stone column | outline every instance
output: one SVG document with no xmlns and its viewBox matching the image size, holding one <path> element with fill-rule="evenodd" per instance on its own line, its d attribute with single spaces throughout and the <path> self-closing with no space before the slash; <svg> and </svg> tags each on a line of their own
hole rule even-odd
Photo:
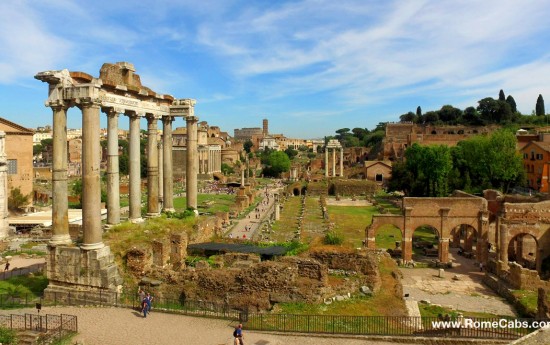
<svg viewBox="0 0 550 345">
<path fill-rule="evenodd" d="M 129 190 L 129 220 L 134 223 L 142 221 L 141 214 L 141 177 L 140 154 L 140 117 L 135 113 L 129 113 Z"/>
<path fill-rule="evenodd" d="M 328 147 L 325 147 L 325 177 L 328 177 L 329 175 L 329 167 L 328 163 L 329 155 L 329 151 Z"/>
<path fill-rule="evenodd" d="M 171 212 L 175 211 L 173 204 L 173 170 L 172 147 L 172 122 L 174 118 L 170 116 L 165 116 L 162 118 L 163 126 L 163 187 L 164 202 L 163 206 L 165 211 L 169 211 Z"/>
<path fill-rule="evenodd" d="M 158 155 L 158 189 L 159 210 L 162 210 L 164 206 L 164 196 L 163 194 L 164 190 L 163 175 L 164 177 L 163 158 L 164 160 L 163 153 L 163 149 L 162 138 L 158 138 L 157 149 L 158 147 L 157 157 Z"/>
<path fill-rule="evenodd" d="M 147 199 L 147 217 L 159 216 L 159 209 L 158 196 L 159 192 L 158 173 L 158 166 L 157 127 L 157 118 L 152 114 L 147 114 L 146 118 L 148 127 L 147 154 L 147 192 L 148 190 Z"/>
<path fill-rule="evenodd" d="M 120 194 L 119 182 L 120 178 L 119 174 L 118 129 L 118 116 L 119 112 L 112 108 L 111 108 L 106 111 L 107 117 L 107 157 L 108 155 L 107 166 L 107 224 L 111 225 L 120 224 Z"/>
<path fill-rule="evenodd" d="M 465 235 L 464 248 L 465 251 L 470 252 L 472 251 L 474 237 L 474 233 L 471 229 L 467 228 L 465 231 Z"/>
<path fill-rule="evenodd" d="M 336 175 L 336 150 L 334 147 L 332 150 L 332 176 L 335 177 Z"/>
<path fill-rule="evenodd" d="M 198 117 L 194 116 L 186 116 L 187 134 L 187 146 L 186 169 L 186 194 L 187 208 L 197 209 L 197 170 L 198 166 L 197 145 L 197 129 Z"/>
<path fill-rule="evenodd" d="M 55 246 L 69 244 L 72 242 L 69 234 L 68 215 L 68 199 L 67 168 L 68 164 L 67 159 L 67 107 L 60 104 L 51 105 L 53 112 L 53 151 L 52 174 L 52 236 L 48 244 Z"/>
<path fill-rule="evenodd" d="M 100 163 L 101 150 L 100 143 L 100 104 L 88 98 L 81 100 L 80 105 L 82 112 L 82 190 L 83 242 L 81 248 L 85 250 L 99 249 L 104 247 L 102 240 L 101 209 Z"/>
<path fill-rule="evenodd" d="M 375 232 L 373 228 L 372 229 L 372 224 L 368 226 L 367 226 L 365 230 L 366 239 L 364 240 L 366 241 L 365 244 L 366 248 L 371 249 L 376 249 L 376 245 Z"/>
<path fill-rule="evenodd" d="M 344 147 L 340 148 L 340 177 L 343 177 L 343 148 Z"/>
<path fill-rule="evenodd" d="M 443 263 L 447 263 L 449 261 L 448 257 L 449 249 L 449 239 L 447 238 L 440 238 L 439 241 L 439 249 L 438 253 L 439 257 L 439 261 Z"/>
<path fill-rule="evenodd" d="M 505 224 L 501 224 L 500 227 L 499 232 L 500 246 L 499 255 L 499 259 L 502 263 L 502 269 L 508 269 L 508 244 L 507 227 Z"/>
<path fill-rule="evenodd" d="M 5 152 L 5 132 L 0 130 L 0 239 L 7 238 L 9 230 L 8 213 L 9 215 L 8 206 L 8 197 L 7 160 L 7 156 Z"/>
</svg>

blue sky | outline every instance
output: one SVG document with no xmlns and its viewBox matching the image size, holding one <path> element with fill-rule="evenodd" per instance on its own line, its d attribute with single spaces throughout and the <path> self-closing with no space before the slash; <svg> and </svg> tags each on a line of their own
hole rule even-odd
<svg viewBox="0 0 550 345">
<path fill-rule="evenodd" d="M 159 93 L 197 100 L 196 113 L 200 118 L 233 134 L 234 128 L 261 127 L 262 118 L 269 118 L 270 133 L 283 133 L 289 137 L 310 138 L 334 134 L 335 129 L 359 127 L 373 129 L 379 122 L 398 121 L 400 115 L 421 106 L 423 111 L 436 110 L 447 103 L 462 108 L 477 105 L 477 101 L 485 97 L 497 97 L 500 89 L 514 97 L 521 112 L 530 114 L 540 93 L 550 105 L 550 5 L 548 1 L 484 0 L 445 1 L 437 0 L 377 1 L 361 0 L 251 1 L 226 0 L 210 1 L 143 0 L 137 1 L 1 0 L 0 8 L 0 116 L 31 128 L 52 123 L 51 110 L 42 105 L 47 96 L 47 86 L 32 77 L 39 71 L 65 69 L 97 75 L 103 62 L 127 61 L 133 63 L 144 84 Z M 77 110 L 70 110 L 68 122 L 70 128 L 80 128 L 81 118 Z M 128 128 L 127 119 L 121 116 L 120 127 Z M 184 126 L 183 120 L 177 119 L 175 127 Z M 103 127 L 107 120 L 102 116 Z"/>
</svg>

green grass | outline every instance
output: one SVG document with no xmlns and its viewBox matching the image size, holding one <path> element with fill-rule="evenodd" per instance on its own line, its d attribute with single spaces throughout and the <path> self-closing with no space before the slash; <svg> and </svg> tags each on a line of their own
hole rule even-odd
<svg viewBox="0 0 550 345">
<path fill-rule="evenodd" d="M 370 206 L 339 206 L 329 205 L 327 208 L 330 222 L 335 224 L 334 231 L 338 232 L 344 235 L 345 240 L 344 243 L 353 247 L 362 247 L 362 242 L 365 238 L 365 229 L 372 221 L 372 215 L 377 213 L 377 208 Z"/>
<path fill-rule="evenodd" d="M 513 290 L 512 292 L 514 296 L 518 298 L 520 303 L 526 308 L 528 312 L 532 313 L 534 316 L 537 312 L 538 306 L 538 292 L 536 291 L 522 290 Z"/>
<path fill-rule="evenodd" d="M 401 242 L 402 238 L 400 229 L 390 224 L 386 224 L 377 229 L 375 240 L 377 248 L 390 249 L 395 249 L 396 247 L 395 242 Z"/>
<path fill-rule="evenodd" d="M 299 212 L 301 207 L 301 197 L 289 197 L 286 202 L 283 203 L 283 209 L 280 215 L 280 220 L 274 222 L 272 229 L 274 232 L 271 236 L 272 240 L 276 242 L 285 242 L 289 240 L 294 238 L 294 233 L 297 229 Z"/>
<path fill-rule="evenodd" d="M 501 316 L 496 314 L 488 313 L 467 311 L 455 310 L 449 308 L 427 304 L 419 303 L 418 306 L 422 317 L 437 317 L 440 315 L 448 315 L 452 317 L 457 317 L 460 312 L 464 317 L 479 318 L 505 318 L 509 316 Z"/>
<path fill-rule="evenodd" d="M 0 281 L 0 294 L 16 292 L 14 289 L 19 289 L 19 294 L 31 294 L 35 297 L 41 296 L 44 290 L 48 284 L 48 279 L 43 275 L 33 275 L 31 276 L 15 276 L 10 278 L 6 280 Z"/>
<path fill-rule="evenodd" d="M 428 242 L 434 245 L 436 249 L 438 245 L 437 232 L 431 228 L 425 226 L 421 226 L 414 231 L 412 240 L 413 242 L 413 253 L 419 255 L 424 255 L 424 248 L 415 248 L 414 243 L 421 241 L 424 242 Z"/>
<path fill-rule="evenodd" d="M 225 212 L 229 212 L 230 207 L 235 203 L 235 195 L 221 194 L 198 194 L 197 199 L 197 204 L 199 211 L 210 212 L 208 213 Z M 179 211 L 182 211 L 186 209 L 186 197 L 179 197 L 174 199 L 174 208 Z"/>
</svg>

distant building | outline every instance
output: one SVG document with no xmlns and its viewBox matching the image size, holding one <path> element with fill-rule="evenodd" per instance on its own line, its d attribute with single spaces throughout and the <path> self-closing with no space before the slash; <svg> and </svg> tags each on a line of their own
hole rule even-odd
<svg viewBox="0 0 550 345">
<path fill-rule="evenodd" d="M 550 191 L 549 187 L 550 171 L 550 143 L 548 142 L 533 141 L 524 146 L 520 151 L 523 158 L 523 162 L 527 177 L 529 187 L 543 193 L 547 193 Z"/>
<path fill-rule="evenodd" d="M 234 139 L 239 140 L 245 141 L 247 140 L 251 140 L 253 136 L 263 136 L 263 132 L 262 128 L 257 127 L 255 128 L 250 128 L 234 129 Z"/>
<path fill-rule="evenodd" d="M 29 200 L 29 206 L 32 205 L 33 179 L 33 139 L 34 131 L 2 118 L 0 118 L 0 131 L 6 132 L 5 148 L 5 152 L 7 156 L 8 178 L 8 193 L 15 188 L 19 188 L 23 195 L 30 195 Z"/>
</svg>

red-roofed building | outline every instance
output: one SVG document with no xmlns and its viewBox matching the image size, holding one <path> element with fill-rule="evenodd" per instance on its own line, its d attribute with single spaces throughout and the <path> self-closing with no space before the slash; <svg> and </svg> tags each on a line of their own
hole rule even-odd
<svg viewBox="0 0 550 345">
<path fill-rule="evenodd" d="M 529 186 L 531 188 L 544 193 L 549 193 L 550 162 L 550 143 L 546 142 L 533 141 L 525 145 L 521 150 L 521 152 Z"/>
</svg>

